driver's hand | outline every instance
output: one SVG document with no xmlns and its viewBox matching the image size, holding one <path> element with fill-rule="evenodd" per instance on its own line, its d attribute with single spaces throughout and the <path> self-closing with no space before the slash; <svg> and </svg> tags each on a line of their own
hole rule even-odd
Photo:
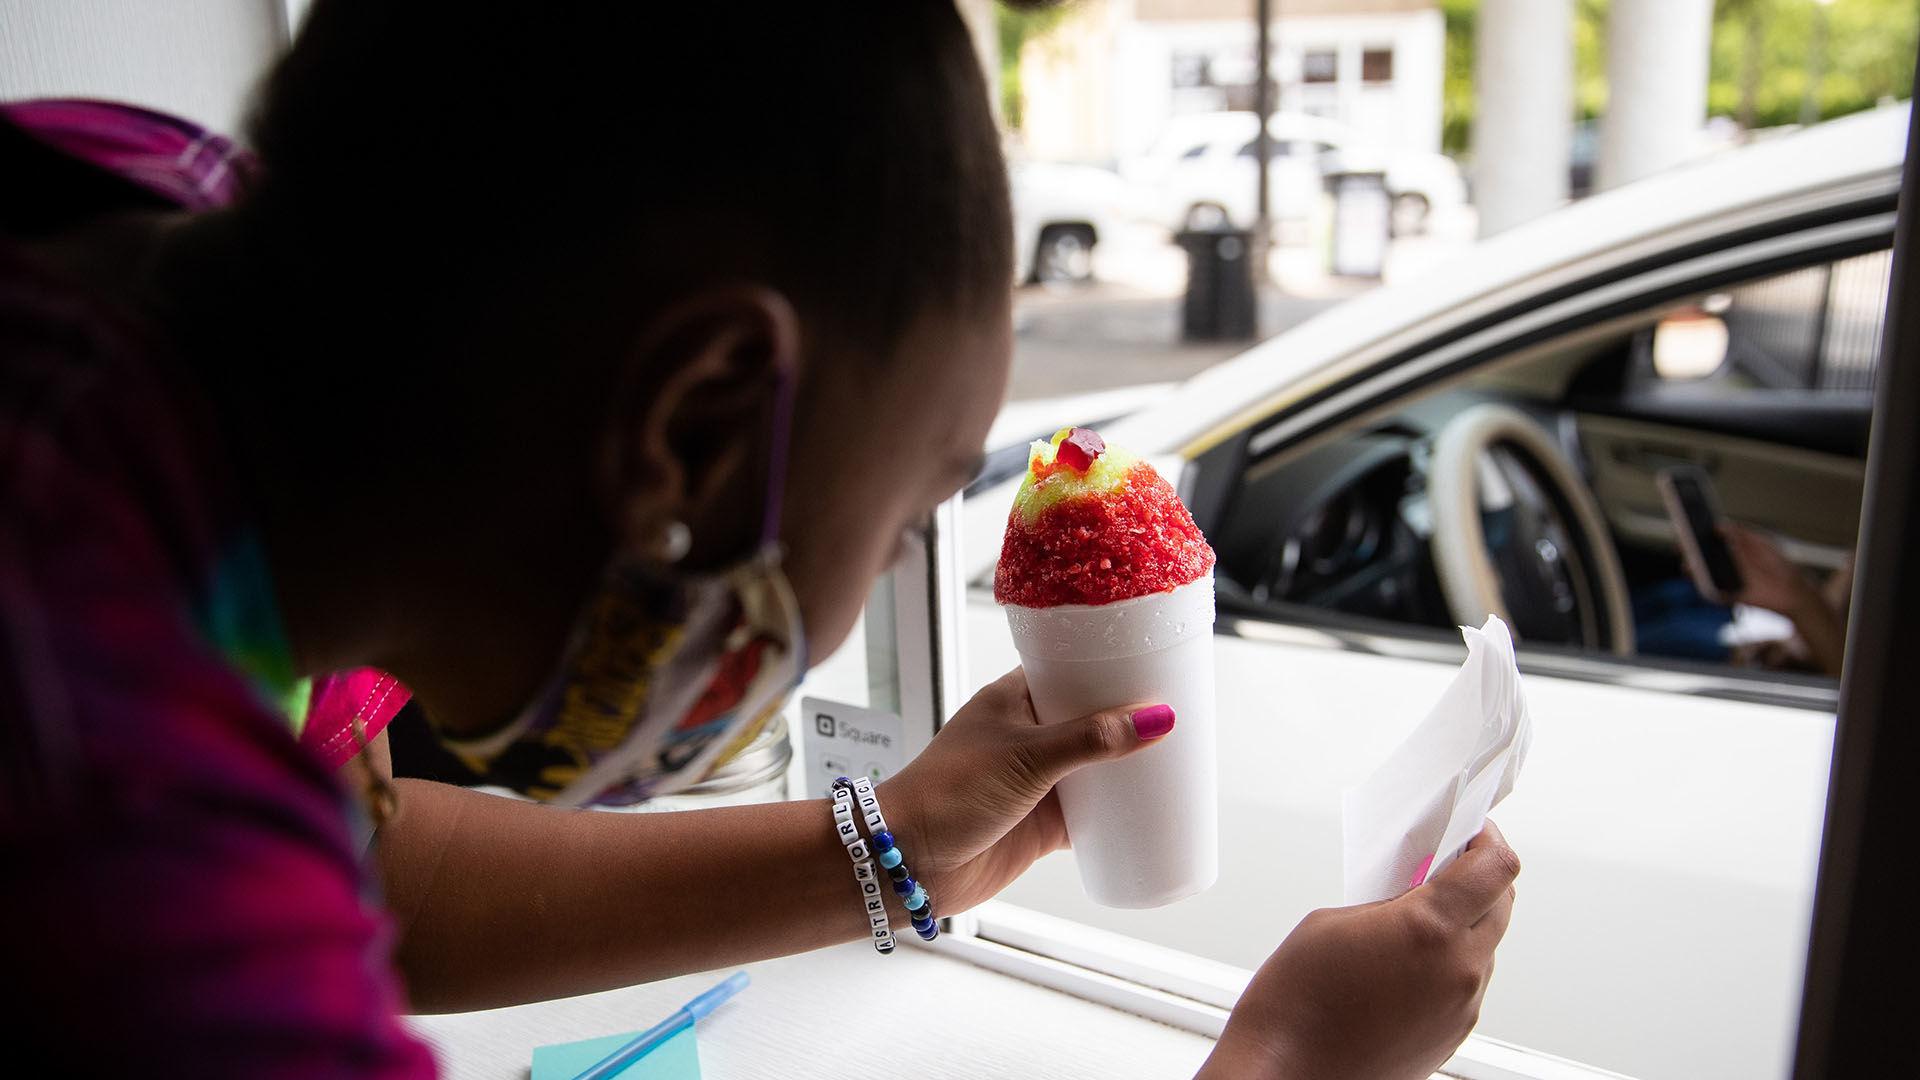
<svg viewBox="0 0 1920 1080">
<path fill-rule="evenodd" d="M 1356 907 L 1315 911 L 1302 921 L 1259 970 L 1239 1002 L 1198 1080 L 1319 1080 L 1323 1078 L 1363 1078 L 1367 1080 L 1425 1080 L 1446 1061 L 1474 1027 L 1493 965 L 1494 951 L 1509 923 L 1520 862 L 1491 822 L 1458 860 L 1422 885 L 1394 900 Z"/>
<path fill-rule="evenodd" d="M 1774 542 L 1757 531 L 1726 521 L 1719 528 L 1742 580 L 1742 590 L 1732 599 L 1740 603 L 1763 608 L 1795 618 L 1824 602 L 1818 591 L 1800 570 L 1787 560 Z"/>
</svg>

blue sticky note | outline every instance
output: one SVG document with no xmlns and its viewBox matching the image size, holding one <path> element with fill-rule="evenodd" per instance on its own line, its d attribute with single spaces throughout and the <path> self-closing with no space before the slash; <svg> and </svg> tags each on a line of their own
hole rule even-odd
<svg viewBox="0 0 1920 1080">
<path fill-rule="evenodd" d="M 626 1033 L 570 1043 L 538 1047 L 534 1050 L 530 1080 L 570 1080 L 631 1040 L 638 1033 Z M 701 1074 L 694 1029 L 690 1024 L 617 1075 L 620 1080 L 699 1080 Z"/>
</svg>

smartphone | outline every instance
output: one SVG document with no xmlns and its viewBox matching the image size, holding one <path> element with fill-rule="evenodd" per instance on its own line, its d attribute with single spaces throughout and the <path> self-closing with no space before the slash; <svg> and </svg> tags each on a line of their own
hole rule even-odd
<svg viewBox="0 0 1920 1080">
<path fill-rule="evenodd" d="M 1669 516 L 1674 525 L 1679 545 L 1690 575 L 1703 596 L 1717 603 L 1728 603 L 1743 590 L 1743 582 L 1728 546 L 1719 531 L 1721 517 L 1710 478 L 1698 467 L 1682 466 L 1661 470 L 1656 480 Z"/>
</svg>

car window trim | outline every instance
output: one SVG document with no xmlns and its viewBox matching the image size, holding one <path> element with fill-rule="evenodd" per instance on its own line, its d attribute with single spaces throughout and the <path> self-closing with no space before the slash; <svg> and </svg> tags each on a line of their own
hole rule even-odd
<svg viewBox="0 0 1920 1080">
<path fill-rule="evenodd" d="M 1254 432 L 1249 443 L 1249 465 L 1369 409 L 1384 392 L 1406 392 L 1456 377 L 1500 356 L 1666 300 L 1825 260 L 1876 250 L 1891 242 L 1895 214 L 1887 209 L 1714 250 L 1635 271 L 1600 275 L 1557 291 L 1566 296 L 1528 301 L 1478 322 L 1478 328 L 1430 340 L 1396 352 L 1287 409 Z"/>
<path fill-rule="evenodd" d="M 1838 704 L 1838 683 L 1820 676 L 1751 671 L 1668 658 L 1646 657 L 1624 658 L 1519 642 L 1515 653 L 1522 673 L 1643 690 L 1791 708 L 1831 714 Z M 1294 605 L 1237 606 L 1217 619 L 1214 633 L 1251 641 L 1330 649 L 1458 666 L 1467 654 L 1457 633 L 1439 628 L 1397 623 Z"/>
</svg>

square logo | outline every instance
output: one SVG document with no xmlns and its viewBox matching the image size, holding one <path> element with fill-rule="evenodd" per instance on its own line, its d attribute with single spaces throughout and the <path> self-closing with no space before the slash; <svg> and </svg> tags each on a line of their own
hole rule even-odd
<svg viewBox="0 0 1920 1080">
<path fill-rule="evenodd" d="M 835 720 L 830 714 L 820 713 L 816 714 L 815 723 L 816 732 L 821 736 L 830 738 L 835 736 L 836 730 Z"/>
</svg>

